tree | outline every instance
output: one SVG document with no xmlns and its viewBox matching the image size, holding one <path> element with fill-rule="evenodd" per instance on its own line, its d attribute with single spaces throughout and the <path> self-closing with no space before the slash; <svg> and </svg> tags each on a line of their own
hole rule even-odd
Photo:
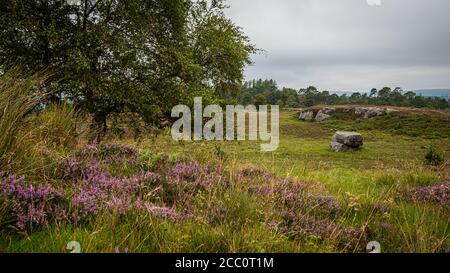
<svg viewBox="0 0 450 273">
<path fill-rule="evenodd" d="M 309 86 L 306 90 L 306 93 L 314 94 L 318 93 L 318 89 L 317 88 L 313 86 Z"/>
<path fill-rule="evenodd" d="M 253 105 L 258 106 L 267 104 L 266 103 L 266 99 L 264 95 L 262 94 L 258 94 L 254 97 L 253 101 Z"/>
<path fill-rule="evenodd" d="M 377 103 L 383 104 L 387 104 L 389 103 L 389 99 L 392 92 L 390 87 L 385 87 L 378 91 Z"/>
<path fill-rule="evenodd" d="M 397 87 L 392 91 L 398 93 L 403 93 L 403 88 L 400 87 Z"/>
<path fill-rule="evenodd" d="M 253 103 L 253 99 L 256 95 L 261 94 L 264 98 L 265 103 L 273 104 L 277 104 L 279 100 L 285 101 L 287 97 L 284 91 L 280 91 L 277 86 L 276 82 L 272 80 L 261 80 L 256 80 L 249 82 L 244 83 L 241 88 L 240 97 L 240 102 L 245 105 Z M 297 93 L 294 91 L 295 95 Z"/>
<path fill-rule="evenodd" d="M 150 121 L 161 112 L 158 96 L 170 98 L 175 90 L 179 92 L 182 87 L 176 78 L 183 78 L 183 64 L 179 58 L 185 47 L 184 29 L 189 3 L 183 0 L 169 1 L 92 1 L 88 0 L 78 1 L 5 1 L 0 12 L 5 29 L 2 33 L 0 48 L 2 61 L 9 56 L 17 56 L 16 62 L 24 63 L 28 69 L 41 69 L 47 67 L 57 72 L 58 85 L 54 87 L 59 97 L 64 96 L 93 114 L 93 127 L 103 134 L 106 129 L 106 120 L 109 114 L 128 111 L 140 113 L 146 121 Z"/>
<path fill-rule="evenodd" d="M 244 66 L 250 62 L 250 55 L 255 49 L 240 29 L 224 16 L 222 1 L 211 1 L 171 0 L 81 0 L 77 1 L 49 0 L 36 1 L 14 0 L 5 0 L 0 7 L 0 62 L 11 61 L 20 63 L 30 70 L 48 68 L 55 72 L 55 77 L 58 81 L 50 86 L 54 91 L 53 101 L 64 98 L 93 114 L 93 128 L 99 132 L 97 141 L 105 131 L 107 118 L 111 113 L 131 112 L 138 113 L 146 122 L 158 125 L 170 116 L 170 110 L 175 105 L 192 101 L 193 96 L 202 95 L 211 100 L 236 96 L 240 86 Z"/>
<path fill-rule="evenodd" d="M 425 101 L 423 97 L 421 96 L 417 96 L 413 98 L 412 105 L 415 107 L 421 108 L 426 106 Z"/>
<path fill-rule="evenodd" d="M 287 97 L 285 105 L 291 108 L 297 108 L 298 106 L 297 98 L 295 96 L 291 95 L 292 96 L 288 96 L 288 99 Z"/>
<path fill-rule="evenodd" d="M 318 98 L 319 94 L 319 92 L 316 87 L 312 86 L 309 86 L 304 93 L 304 104 L 307 108 L 308 107 L 318 104 L 319 100 Z"/>
<path fill-rule="evenodd" d="M 359 102 L 361 98 L 361 94 L 358 92 L 354 92 L 356 93 L 352 93 L 351 97 L 350 95 L 350 99 L 353 103 L 357 103 Z"/>
<path fill-rule="evenodd" d="M 411 101 L 416 95 L 417 94 L 411 91 L 409 91 L 404 94 L 404 96 L 408 99 L 406 100 Z"/>
<path fill-rule="evenodd" d="M 443 110 L 443 109 L 447 109 L 449 106 L 449 101 L 447 99 L 441 98 L 435 98 L 436 102 L 437 101 L 435 106 L 433 107 L 435 108 Z"/>
<path fill-rule="evenodd" d="M 403 91 L 404 90 L 400 87 L 396 87 L 391 93 L 390 91 L 389 98 L 389 104 L 394 105 L 404 105 L 404 100 L 405 98 L 402 93 Z"/>
<path fill-rule="evenodd" d="M 189 39 L 195 63 L 200 65 L 201 69 L 201 82 L 213 90 L 226 102 L 235 102 L 239 92 L 243 78 L 243 69 L 246 65 L 251 64 L 250 54 L 258 52 L 255 46 L 251 44 L 248 37 L 242 32 L 241 28 L 237 26 L 229 19 L 225 17 L 224 10 L 226 7 L 223 0 L 216 0 L 212 1 L 200 0 L 193 3 L 190 13 Z"/>
</svg>

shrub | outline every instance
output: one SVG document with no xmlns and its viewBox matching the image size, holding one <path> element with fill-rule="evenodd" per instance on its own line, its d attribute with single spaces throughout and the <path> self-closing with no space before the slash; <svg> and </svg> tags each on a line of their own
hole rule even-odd
<svg viewBox="0 0 450 273">
<path fill-rule="evenodd" d="M 426 164 L 434 166 L 438 166 L 442 164 L 444 161 L 444 156 L 432 146 L 430 146 L 427 150 L 426 154 L 425 155 L 425 160 Z"/>
<path fill-rule="evenodd" d="M 66 207 L 65 192 L 60 192 L 46 185 L 34 185 L 25 181 L 25 177 L 17 177 L 13 175 L 12 176 L 0 178 L 0 198 L 3 209 L 7 210 L 3 217 L 8 219 L 5 223 L 14 223 L 19 230 L 30 230 L 44 228 L 48 226 L 51 220 L 55 220 L 65 218 L 67 206 Z"/>
</svg>

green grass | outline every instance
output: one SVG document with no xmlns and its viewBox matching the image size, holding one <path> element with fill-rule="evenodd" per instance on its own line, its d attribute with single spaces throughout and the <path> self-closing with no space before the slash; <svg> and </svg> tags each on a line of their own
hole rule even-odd
<svg viewBox="0 0 450 273">
<path fill-rule="evenodd" d="M 146 253 L 163 252 L 197 253 L 208 252 L 237 252 L 241 253 L 266 252 L 296 252 L 299 248 L 295 243 L 270 231 L 264 225 L 255 225 L 241 226 L 237 229 L 232 229 L 228 226 L 223 225 L 212 227 L 203 223 L 185 222 L 176 224 L 149 217 L 144 218 L 140 216 L 131 216 L 119 222 L 109 219 L 98 221 L 95 226 L 91 226 L 84 228 L 55 228 L 37 233 L 27 239 L 18 240 L 3 250 L 10 252 L 66 252 L 66 244 L 71 241 L 79 241 L 82 247 L 81 252 L 90 253 L 104 252 L 108 253 L 121 252 L 142 252 Z"/>
<path fill-rule="evenodd" d="M 324 126 L 340 130 L 353 131 L 383 131 L 388 132 L 394 135 L 414 137 L 419 137 L 427 139 L 435 139 L 448 138 L 450 135 L 450 115 L 434 115 L 430 113 L 422 112 L 393 112 L 393 113 L 380 116 L 370 119 L 360 119 L 354 116 L 354 113 L 338 113 L 330 119 L 323 122 Z"/>
<path fill-rule="evenodd" d="M 336 221 L 343 225 L 370 229 L 368 240 L 380 241 L 385 252 L 443 252 L 450 248 L 449 213 L 436 206 L 417 203 L 406 203 L 399 198 L 399 192 L 415 187 L 431 185 L 444 182 L 450 170 L 429 167 L 424 164 L 424 157 L 427 147 L 433 145 L 443 152 L 446 159 L 450 157 L 449 123 L 446 118 L 396 113 L 391 116 L 384 116 L 371 120 L 355 121 L 342 116 L 322 123 L 299 122 L 291 113 L 283 113 L 281 117 L 281 142 L 277 152 L 262 153 L 258 142 L 174 142 L 167 132 L 157 137 L 138 141 L 126 140 L 121 142 L 132 144 L 141 149 L 141 159 L 149 170 L 160 160 L 162 154 L 168 154 L 172 158 L 190 158 L 209 164 L 222 163 L 232 172 L 247 166 L 253 166 L 275 174 L 282 178 L 294 178 L 313 187 L 321 195 L 334 195 L 345 208 L 345 213 Z M 273 205 L 250 194 L 236 180 L 234 186 L 227 190 L 196 195 L 196 208 L 201 209 L 203 205 L 220 203 L 230 211 L 226 220 L 211 224 L 197 220 L 174 223 L 145 215 L 129 215 L 119 219 L 107 214 L 97 218 L 87 225 L 77 226 L 63 226 L 53 225 L 48 229 L 25 236 L 5 234 L 0 235 L 0 252 L 66 252 L 65 245 L 74 240 L 81 242 L 83 252 L 301 252 L 346 252 L 358 250 L 342 248 L 331 241 L 310 237 L 304 239 L 292 238 L 268 228 L 264 221 L 262 212 L 271 212 Z M 333 153 L 329 148 L 334 129 L 345 130 L 357 130 L 365 136 L 365 142 L 363 150 L 344 153 Z M 378 223 L 386 223 L 387 227 Z"/>
</svg>

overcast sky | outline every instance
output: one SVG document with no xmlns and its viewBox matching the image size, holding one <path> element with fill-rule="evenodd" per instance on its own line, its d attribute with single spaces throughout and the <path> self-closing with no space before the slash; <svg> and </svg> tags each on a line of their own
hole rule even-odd
<svg viewBox="0 0 450 273">
<path fill-rule="evenodd" d="M 365 91 L 375 87 L 389 86 L 393 87 L 400 86 L 406 89 L 439 88 L 450 88 L 450 0 L 381 0 L 381 6 L 369 6 L 366 0 L 228 0 L 229 9 L 226 14 L 236 22 L 259 48 L 265 50 L 264 54 L 253 57 L 255 64 L 246 70 L 246 79 L 263 78 L 273 78 L 282 86 L 298 88 L 314 85 L 323 90 Z M 374 2 L 379 0 L 368 0 Z"/>
</svg>

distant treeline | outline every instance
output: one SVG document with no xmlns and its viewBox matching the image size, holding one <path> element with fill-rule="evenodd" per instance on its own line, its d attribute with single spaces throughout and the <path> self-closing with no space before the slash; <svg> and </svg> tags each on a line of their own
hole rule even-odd
<svg viewBox="0 0 450 273">
<path fill-rule="evenodd" d="M 327 91 L 320 91 L 314 86 L 298 90 L 290 88 L 278 88 L 276 81 L 272 80 L 260 80 L 247 81 L 241 86 L 240 103 L 247 105 L 249 104 L 260 105 L 270 104 L 288 108 L 309 107 L 322 104 L 331 105 L 346 104 L 377 105 L 410 106 L 420 108 L 424 108 L 445 109 L 450 108 L 450 101 L 444 98 L 420 96 L 411 91 L 404 91 L 400 86 L 393 89 L 389 87 L 385 87 L 379 90 L 375 88 L 369 93 L 354 93 L 350 95 L 344 94 L 340 96 Z"/>
</svg>

